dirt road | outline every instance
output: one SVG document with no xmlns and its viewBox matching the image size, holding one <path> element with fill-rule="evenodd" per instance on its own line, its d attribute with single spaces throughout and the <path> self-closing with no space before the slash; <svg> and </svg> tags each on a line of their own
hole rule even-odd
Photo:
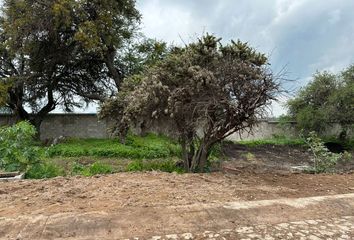
<svg viewBox="0 0 354 240">
<path fill-rule="evenodd" d="M 177 239 L 354 239 L 354 175 L 318 175 L 288 174 L 284 175 L 266 174 L 245 174 L 237 175 L 217 173 L 213 174 L 183 175 L 160 173 L 125 173 L 113 175 L 88 178 L 60 178 L 43 181 L 28 181 L 0 183 L 0 239 Z"/>
</svg>

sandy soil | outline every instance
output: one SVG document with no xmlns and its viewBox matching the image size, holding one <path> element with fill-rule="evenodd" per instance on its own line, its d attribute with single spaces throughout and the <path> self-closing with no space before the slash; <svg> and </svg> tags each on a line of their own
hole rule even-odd
<svg viewBox="0 0 354 240">
<path fill-rule="evenodd" d="M 302 197 L 348 193 L 354 193 L 354 174 L 344 175 L 314 175 L 292 174 L 285 175 L 267 174 L 245 174 L 237 175 L 217 173 L 210 174 L 182 175 L 162 173 L 127 173 L 105 176 L 98 176 L 90 178 L 77 177 L 71 178 L 58 178 L 49 180 L 0 183 L 0 216 L 16 216 L 20 214 L 34 214 L 67 212 L 74 211 L 79 212 L 107 210 L 111 211 L 126 207 L 156 207 L 186 205 L 201 203 L 216 203 L 243 200 L 253 200 Z"/>
</svg>

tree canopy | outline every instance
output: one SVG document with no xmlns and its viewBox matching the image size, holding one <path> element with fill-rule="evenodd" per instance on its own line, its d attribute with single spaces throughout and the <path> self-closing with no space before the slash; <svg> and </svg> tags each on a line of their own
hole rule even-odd
<svg viewBox="0 0 354 240">
<path fill-rule="evenodd" d="M 326 71 L 315 73 L 311 82 L 306 86 L 300 90 L 295 98 L 288 101 L 287 105 L 289 110 L 290 117 L 297 121 L 298 128 L 306 132 L 315 131 L 319 133 L 323 132 L 326 128 L 334 123 L 340 124 L 343 129 L 342 135 L 344 134 L 354 125 L 354 65 L 352 65 L 339 74 L 334 74 Z"/>
<path fill-rule="evenodd" d="M 267 105 L 274 99 L 279 90 L 279 86 L 269 68 L 266 56 L 257 52 L 246 43 L 232 41 L 224 46 L 219 39 L 211 35 L 206 35 L 196 42 L 183 47 L 171 48 L 168 54 L 153 66 L 149 68 L 142 74 L 133 76 L 125 82 L 117 97 L 106 102 L 102 108 L 101 115 L 109 117 L 114 117 L 117 121 L 118 132 L 125 135 L 130 125 L 139 125 L 148 128 L 159 122 L 168 121 L 168 126 L 177 133 L 183 152 L 184 165 L 187 171 L 204 171 L 211 149 L 214 145 L 235 132 L 250 129 L 256 124 L 257 118 L 262 116 Z"/>
<path fill-rule="evenodd" d="M 29 120 L 38 128 L 45 115 L 60 106 L 67 111 L 93 100 L 101 100 L 113 94 L 120 86 L 125 75 L 117 61 L 119 61 L 117 54 L 134 35 L 140 20 L 140 15 L 133 0 L 4 0 L 0 22 L 0 104 L 11 109 L 20 120 Z"/>
</svg>

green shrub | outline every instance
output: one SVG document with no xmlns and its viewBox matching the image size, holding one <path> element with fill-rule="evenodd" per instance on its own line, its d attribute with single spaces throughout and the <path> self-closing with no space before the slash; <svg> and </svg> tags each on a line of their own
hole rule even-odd
<svg viewBox="0 0 354 240">
<path fill-rule="evenodd" d="M 308 136 L 305 140 L 310 149 L 308 150 L 312 153 L 313 157 L 313 167 L 308 171 L 312 172 L 319 173 L 333 172 L 339 160 L 343 159 L 348 158 L 348 153 L 344 154 L 339 154 L 333 153 L 328 150 L 324 144 L 324 142 L 319 138 L 315 132 L 310 132 Z"/>
<path fill-rule="evenodd" d="M 26 178 L 31 179 L 38 179 L 53 178 L 59 176 L 65 176 L 65 170 L 51 163 L 39 163 L 37 164 L 36 164 L 30 168 L 29 169 L 26 174 Z"/>
<path fill-rule="evenodd" d="M 172 160 L 150 160 L 146 161 L 140 160 L 135 160 L 129 164 L 128 165 L 126 169 L 126 171 L 130 172 L 149 171 L 159 171 L 173 173 L 171 172 L 183 173 L 184 169 L 181 167 L 177 166 L 176 162 Z"/>
<path fill-rule="evenodd" d="M 113 170 L 111 166 L 98 162 L 96 162 L 89 166 L 88 170 L 89 176 L 91 176 L 101 174 L 112 174 L 113 172 Z"/>
<path fill-rule="evenodd" d="M 73 175 L 81 175 L 84 170 L 85 170 L 85 166 L 77 162 L 74 162 L 72 166 L 71 173 Z"/>
<path fill-rule="evenodd" d="M 121 144 L 118 140 L 110 139 L 73 139 L 69 140 L 64 143 L 52 147 L 47 151 L 50 157 L 58 156 L 65 157 L 80 157 L 85 156 L 108 157 L 114 157 L 136 159 L 149 159 L 179 156 L 181 151 L 179 146 L 177 143 L 166 137 L 153 134 L 149 134 L 144 137 L 129 135 L 127 138 L 126 144 Z"/>
<path fill-rule="evenodd" d="M 143 162 L 142 160 L 134 160 L 133 162 L 129 163 L 127 167 L 126 166 L 126 171 L 131 172 L 135 172 L 142 171 L 146 170 Z"/>
<path fill-rule="evenodd" d="M 7 171 L 26 171 L 32 166 L 40 162 L 40 149 L 35 146 L 34 137 L 36 135 L 36 131 L 34 127 L 27 122 L 21 122 L 17 124 L 9 127 L 4 127 L 0 128 L 0 169 L 3 169 Z"/>
<path fill-rule="evenodd" d="M 350 150 L 354 150 L 354 138 L 342 140 L 337 137 L 339 136 L 323 136 L 325 137 L 321 137 L 323 141 L 323 142 L 328 143 L 328 142 L 332 143 L 336 143 L 341 145 L 345 149 Z"/>
<path fill-rule="evenodd" d="M 306 144 L 304 140 L 299 138 L 291 138 L 284 136 L 276 135 L 272 137 L 274 138 L 266 139 L 253 140 L 239 141 L 236 143 L 240 144 L 245 145 L 249 147 L 253 147 L 265 145 L 272 145 L 283 146 L 287 145 L 292 146 L 301 146 Z"/>
<path fill-rule="evenodd" d="M 217 159 L 219 159 L 222 154 L 222 143 L 218 143 L 214 145 L 210 150 L 210 152 L 208 160 L 213 161 Z"/>
<path fill-rule="evenodd" d="M 91 176 L 102 174 L 111 174 L 114 172 L 112 167 L 109 165 L 98 162 L 96 162 L 90 165 L 86 166 L 76 162 L 75 161 L 72 167 L 72 175 L 76 175 Z"/>
</svg>

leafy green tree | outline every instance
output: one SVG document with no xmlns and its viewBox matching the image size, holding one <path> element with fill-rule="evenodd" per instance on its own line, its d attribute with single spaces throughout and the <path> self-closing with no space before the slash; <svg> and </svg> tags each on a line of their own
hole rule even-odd
<svg viewBox="0 0 354 240">
<path fill-rule="evenodd" d="M 169 130 L 177 133 L 182 148 L 185 170 L 191 172 L 204 171 L 212 148 L 216 144 L 235 132 L 251 128 L 256 124 L 257 120 L 264 113 L 264 109 L 277 94 L 279 86 L 269 69 L 267 59 L 263 54 L 257 52 L 247 44 L 240 41 L 230 43 L 224 46 L 220 43 L 220 39 L 211 35 L 207 35 L 197 41 L 181 48 L 172 48 L 165 58 L 150 67 L 142 74 L 132 77 L 124 83 L 122 90 L 117 97 L 108 101 L 102 108 L 101 115 L 108 117 L 114 117 L 117 121 L 116 129 L 124 136 L 131 125 L 143 126 L 147 129 L 163 121 L 168 122 Z"/>
<path fill-rule="evenodd" d="M 122 48 L 118 55 L 115 63 L 124 74 L 124 76 L 131 76 L 143 72 L 145 68 L 149 68 L 155 64 L 159 61 L 166 57 L 171 48 L 166 42 L 160 41 L 155 39 L 147 38 L 140 34 L 138 36 L 127 43 L 125 48 Z"/>
<path fill-rule="evenodd" d="M 342 134 L 345 138 L 346 132 L 354 125 L 354 65 L 349 67 L 341 73 L 337 75 L 327 72 L 318 72 L 314 75 L 313 80 L 308 85 L 301 89 L 295 98 L 288 101 L 287 105 L 289 110 L 289 114 L 297 123 L 298 128 L 304 130 L 308 133 L 312 131 L 319 133 L 323 132 L 328 127 L 335 123 L 340 124 L 343 129 Z"/>
<path fill-rule="evenodd" d="M 101 101 L 116 92 L 119 88 L 125 76 L 123 71 L 118 63 L 119 59 L 118 55 L 134 35 L 140 20 L 140 15 L 133 0 L 4 0 L 0 21 L 0 104 L 9 108 L 21 120 L 29 120 L 39 131 L 41 123 L 46 115 L 58 107 L 70 112 L 76 106 L 81 106 L 85 103 L 95 100 Z"/>
<path fill-rule="evenodd" d="M 329 112 L 331 121 L 337 122 L 341 125 L 343 129 L 343 133 L 344 133 L 353 128 L 354 122 L 354 65 L 349 67 L 339 75 L 339 79 L 338 88 L 334 91 L 332 93 L 329 99 Z"/>
<path fill-rule="evenodd" d="M 10 127 L 4 127 L 0 128 L 0 169 L 8 171 L 27 171 L 31 166 L 36 164 L 40 162 L 40 155 L 39 148 L 35 146 L 34 142 L 34 138 L 36 131 L 33 126 L 26 122 L 22 122 Z"/>
</svg>

